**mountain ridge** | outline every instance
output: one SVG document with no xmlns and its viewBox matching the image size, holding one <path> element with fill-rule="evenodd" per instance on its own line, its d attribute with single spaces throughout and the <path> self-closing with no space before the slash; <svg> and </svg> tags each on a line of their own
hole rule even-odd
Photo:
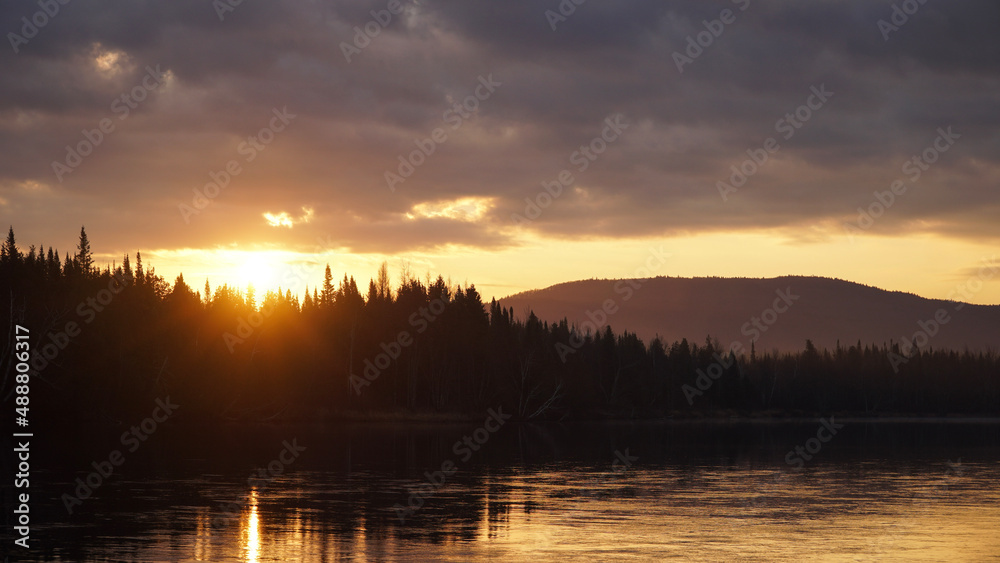
<svg viewBox="0 0 1000 563">
<path fill-rule="evenodd" d="M 668 343 L 685 338 L 698 341 L 707 336 L 716 337 L 725 348 L 740 341 L 745 348 L 791 351 L 804 348 L 807 338 L 820 348 L 834 349 L 838 342 L 846 345 L 860 341 L 864 344 L 915 343 L 920 347 L 983 350 L 996 349 L 1000 341 L 1000 305 L 981 305 L 923 297 L 912 293 L 875 287 L 847 280 L 814 276 L 783 276 L 771 278 L 679 277 L 660 276 L 652 278 L 596 279 L 570 281 L 514 294 L 498 300 L 501 306 L 514 309 L 514 314 L 523 317 L 530 308 L 542 321 L 557 322 L 565 318 L 580 329 L 591 329 L 603 320 L 617 332 L 635 332 L 647 343 L 657 336 Z M 776 303 L 783 290 L 796 298 Z"/>
</svg>

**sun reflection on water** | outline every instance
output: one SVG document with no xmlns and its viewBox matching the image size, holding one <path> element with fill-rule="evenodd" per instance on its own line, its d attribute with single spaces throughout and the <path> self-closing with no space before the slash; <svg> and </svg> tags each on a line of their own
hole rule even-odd
<svg viewBox="0 0 1000 563">
<path fill-rule="evenodd" d="M 241 546 L 242 550 L 245 555 L 245 561 L 252 563 L 258 563 L 260 554 L 259 518 L 258 511 L 258 499 L 256 487 L 250 491 L 250 497 L 249 501 L 250 511 L 243 526 L 243 531 L 241 535 Z"/>
</svg>

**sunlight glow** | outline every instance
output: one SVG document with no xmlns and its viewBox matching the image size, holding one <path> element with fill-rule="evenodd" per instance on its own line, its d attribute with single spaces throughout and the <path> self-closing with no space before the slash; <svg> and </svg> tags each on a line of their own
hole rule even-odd
<svg viewBox="0 0 1000 563">
<path fill-rule="evenodd" d="M 276 275 L 277 265 L 270 262 L 266 255 L 251 253 L 240 269 L 239 274 L 241 281 L 240 289 L 245 289 L 248 284 L 252 284 L 256 290 L 262 292 L 272 288 L 276 282 Z"/>
<path fill-rule="evenodd" d="M 259 301 L 267 291 L 281 288 L 301 297 L 306 285 L 311 289 L 322 282 L 325 263 L 329 263 L 337 281 L 346 273 L 356 277 L 362 287 L 375 275 L 381 262 L 387 259 L 393 280 L 398 280 L 400 266 L 404 260 L 413 272 L 464 273 L 463 281 L 474 282 L 487 300 L 567 281 L 603 277 L 631 277 L 649 256 L 649 249 L 662 247 L 673 256 L 656 274 L 682 277 L 719 276 L 773 277 L 793 274 L 826 276 L 944 300 L 960 285 L 966 284 L 984 263 L 1000 260 L 996 248 L 987 241 L 978 244 L 929 235 L 917 237 L 858 236 L 852 244 L 840 229 L 835 237 L 802 228 L 794 233 L 782 232 L 701 233 L 658 238 L 553 240 L 526 233 L 510 248 L 488 251 L 467 247 L 444 247 L 436 251 L 408 253 L 405 257 L 352 252 L 350 248 L 328 246 L 312 252 L 269 248 L 162 249 L 143 253 L 144 260 L 156 265 L 156 271 L 171 282 L 182 270 L 193 289 L 200 290 L 207 276 L 213 289 L 225 283 L 244 290 L 252 280 Z M 974 294 L 961 300 L 979 304 L 1000 304 L 1000 275 L 983 282 Z M 109 262 L 120 255 L 101 257 Z"/>
<path fill-rule="evenodd" d="M 258 501 L 256 489 L 252 489 L 250 495 L 250 513 L 247 518 L 245 530 L 242 535 L 242 543 L 243 550 L 246 555 L 246 561 L 250 563 L 255 563 L 259 562 L 260 552 L 259 520 L 258 509 Z"/>
<path fill-rule="evenodd" d="M 264 213 L 263 216 L 268 222 L 270 226 L 284 226 L 290 228 L 294 225 L 291 218 L 286 211 L 279 214 Z"/>
<path fill-rule="evenodd" d="M 483 218 L 489 210 L 496 205 L 493 197 L 465 197 L 460 199 L 418 203 L 413 206 L 410 212 L 406 214 L 407 218 L 412 220 L 418 218 L 443 218 L 466 222 L 474 222 Z"/>
<path fill-rule="evenodd" d="M 291 228 L 297 224 L 303 224 L 311 222 L 314 215 L 314 208 L 302 207 L 303 214 L 297 218 L 293 217 L 287 212 L 282 212 L 275 214 L 268 212 L 261 214 L 267 222 L 269 226 L 276 227 L 284 227 Z"/>
<path fill-rule="evenodd" d="M 220 247 L 207 250 L 190 248 L 174 250 L 161 249 L 143 253 L 143 258 L 156 266 L 157 273 L 163 275 L 170 283 L 183 271 L 186 282 L 196 291 L 202 291 L 207 277 L 212 293 L 224 284 L 234 289 L 245 291 L 249 282 L 253 284 L 257 302 L 261 302 L 268 291 L 289 290 L 294 295 L 301 297 L 307 285 L 311 288 L 322 282 L 326 262 L 330 264 L 339 279 L 346 272 L 353 274 L 360 273 L 367 277 L 375 274 L 383 256 L 365 256 L 345 261 L 348 251 L 339 247 L 322 248 L 314 244 L 314 252 L 254 246 L 246 249 L 235 247 Z M 101 258 L 110 262 L 119 256 L 109 255 Z"/>
<path fill-rule="evenodd" d="M 99 72 L 109 75 L 114 75 L 124 70 L 129 58 L 125 52 L 118 50 L 111 50 L 105 49 L 101 44 L 94 44 L 92 48 L 93 63 Z"/>
</svg>

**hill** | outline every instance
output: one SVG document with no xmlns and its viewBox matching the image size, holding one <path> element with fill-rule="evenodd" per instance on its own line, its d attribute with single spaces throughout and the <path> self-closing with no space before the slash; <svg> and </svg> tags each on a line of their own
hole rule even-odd
<svg viewBox="0 0 1000 563">
<path fill-rule="evenodd" d="M 502 307 L 512 307 L 516 316 L 524 317 L 530 309 L 542 320 L 553 322 L 565 318 L 585 330 L 607 322 L 616 332 L 635 332 L 647 343 L 657 335 L 668 343 L 684 338 L 701 342 L 707 334 L 717 338 L 725 348 L 738 341 L 748 350 L 753 339 L 757 351 L 777 349 L 783 351 L 801 350 L 807 338 L 820 348 L 834 349 L 838 340 L 843 344 L 862 343 L 914 342 L 920 347 L 981 350 L 996 349 L 1000 343 L 1000 306 L 973 305 L 959 302 L 930 299 L 907 293 L 888 291 L 847 281 L 817 277 L 788 276 L 768 279 L 660 277 L 642 280 L 589 280 L 570 282 L 512 295 L 499 301 Z"/>
</svg>

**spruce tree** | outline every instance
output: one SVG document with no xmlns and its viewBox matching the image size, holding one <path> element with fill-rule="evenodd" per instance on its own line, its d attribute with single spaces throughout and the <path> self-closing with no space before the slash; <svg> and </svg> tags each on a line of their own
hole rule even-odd
<svg viewBox="0 0 1000 563">
<path fill-rule="evenodd" d="M 145 285 L 145 276 L 143 268 L 141 256 L 141 252 L 137 252 L 137 256 L 136 261 L 137 262 L 135 275 L 136 279 L 136 285 L 141 286 Z"/>
<path fill-rule="evenodd" d="M 48 249 L 46 257 L 46 275 L 49 280 L 57 280 L 60 276 L 60 267 L 58 257 L 54 255 L 54 249 L 50 246 Z"/>
<path fill-rule="evenodd" d="M 0 249 L 0 263 L 7 265 L 20 263 L 21 255 L 17 248 L 13 229 L 10 225 L 8 237 Z"/>
<path fill-rule="evenodd" d="M 321 297 L 323 306 L 328 307 L 332 305 L 334 300 L 335 290 L 332 281 L 332 273 L 329 264 L 326 264 L 323 286 Z"/>
<path fill-rule="evenodd" d="M 128 254 L 126 253 L 123 258 L 123 274 L 127 284 L 131 286 L 134 282 L 134 275 L 133 271 L 131 267 L 130 260 Z"/>
<path fill-rule="evenodd" d="M 84 277 L 90 276 L 93 272 L 93 260 L 89 240 L 86 234 L 84 227 L 81 227 L 80 239 L 79 240 L 77 257 L 77 263 L 80 271 Z"/>
<path fill-rule="evenodd" d="M 308 290 L 308 285 L 305 288 L 305 292 L 304 298 L 302 304 L 302 311 L 311 311 L 314 304 L 311 296 Z"/>
<path fill-rule="evenodd" d="M 59 256 L 58 250 L 53 251 L 53 247 L 49 247 L 49 261 L 50 277 L 53 279 L 59 279 L 62 275 L 64 273 L 61 267 L 61 262 Z"/>
</svg>

